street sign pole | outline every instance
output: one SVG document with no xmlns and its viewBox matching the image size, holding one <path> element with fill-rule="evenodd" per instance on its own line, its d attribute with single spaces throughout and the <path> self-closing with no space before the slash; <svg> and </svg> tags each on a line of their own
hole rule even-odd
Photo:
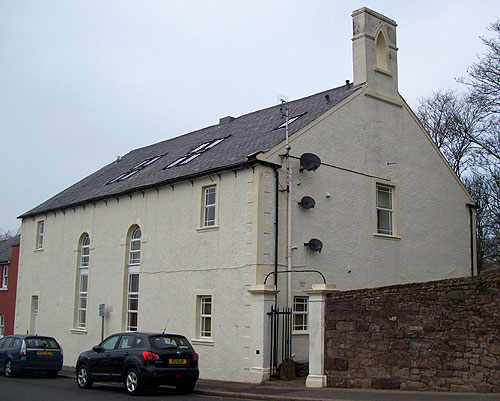
<svg viewBox="0 0 500 401">
<path fill-rule="evenodd" d="M 102 323 L 101 338 L 101 342 L 103 341 L 104 337 L 104 327 L 105 309 L 105 304 L 99 304 L 99 316 L 103 317 L 102 318 Z"/>
</svg>

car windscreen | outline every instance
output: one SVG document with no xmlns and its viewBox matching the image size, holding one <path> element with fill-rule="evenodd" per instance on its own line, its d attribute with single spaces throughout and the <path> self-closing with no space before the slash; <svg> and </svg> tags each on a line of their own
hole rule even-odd
<svg viewBox="0 0 500 401">
<path fill-rule="evenodd" d="M 149 339 L 150 343 L 153 348 L 164 349 L 174 348 L 178 348 L 186 350 L 192 350 L 192 347 L 188 340 L 185 337 L 176 335 L 160 335 L 156 336 L 151 336 Z"/>
<path fill-rule="evenodd" d="M 25 338 L 26 347 L 28 348 L 35 349 L 59 349 L 59 345 L 57 343 L 53 338 L 47 337 L 29 337 Z"/>
<path fill-rule="evenodd" d="M 1 339 L 0 340 L 0 348 L 8 348 L 8 344 L 11 342 L 12 338 L 10 337 L 5 337 Z"/>
</svg>

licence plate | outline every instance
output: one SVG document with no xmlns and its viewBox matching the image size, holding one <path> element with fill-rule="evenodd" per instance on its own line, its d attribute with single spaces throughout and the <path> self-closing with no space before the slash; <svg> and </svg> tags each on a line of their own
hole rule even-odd
<svg viewBox="0 0 500 401">
<path fill-rule="evenodd" d="M 38 351 L 37 354 L 40 355 L 50 355 L 53 353 L 49 351 Z"/>
<path fill-rule="evenodd" d="M 169 364 L 174 365 L 186 365 L 187 363 L 187 359 L 169 359 Z"/>
</svg>

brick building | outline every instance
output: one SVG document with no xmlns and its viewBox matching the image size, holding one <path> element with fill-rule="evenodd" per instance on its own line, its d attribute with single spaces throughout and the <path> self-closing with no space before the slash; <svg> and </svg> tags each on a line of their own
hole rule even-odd
<svg viewBox="0 0 500 401">
<path fill-rule="evenodd" d="M 0 338 L 6 335 L 13 334 L 14 330 L 15 305 L 16 301 L 17 282 L 18 270 L 20 235 L 16 236 L 0 242 L 0 330 Z"/>
</svg>

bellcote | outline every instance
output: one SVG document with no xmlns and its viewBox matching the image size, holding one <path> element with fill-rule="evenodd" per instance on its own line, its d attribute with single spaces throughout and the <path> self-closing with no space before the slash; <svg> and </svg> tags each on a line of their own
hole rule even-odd
<svg viewBox="0 0 500 401">
<path fill-rule="evenodd" d="M 398 96 L 398 82 L 397 69 L 396 22 L 370 9 L 364 7 L 356 10 L 352 13 L 353 23 L 353 62 L 354 84 L 366 83 L 368 88 L 382 94 L 394 97 Z"/>
</svg>

